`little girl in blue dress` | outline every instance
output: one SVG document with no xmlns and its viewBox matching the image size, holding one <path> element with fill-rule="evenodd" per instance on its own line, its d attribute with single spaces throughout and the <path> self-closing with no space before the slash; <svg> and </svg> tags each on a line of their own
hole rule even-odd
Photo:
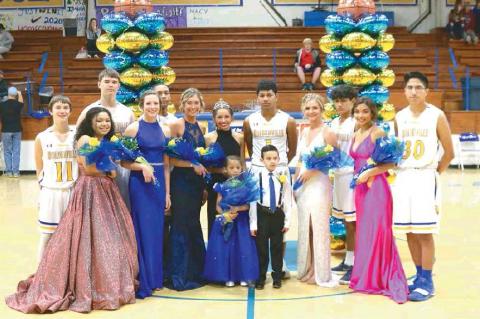
<svg viewBox="0 0 480 319">
<path fill-rule="evenodd" d="M 247 282 L 253 282 L 258 278 L 259 272 L 259 268 L 255 240 L 250 234 L 249 223 L 249 213 L 250 202 L 255 201 L 254 197 L 258 195 L 258 191 L 251 187 L 244 187 L 253 176 L 248 176 L 249 172 L 242 172 L 242 160 L 237 156 L 227 156 L 225 165 L 226 173 L 229 178 L 226 182 L 215 185 L 214 190 L 218 191 L 217 208 L 218 214 L 213 225 L 207 249 L 203 275 L 206 280 L 213 282 L 222 282 L 228 287 L 232 287 L 239 282 L 243 286 L 247 286 Z M 229 198 L 244 198 L 244 202 L 240 199 L 233 207 Z M 243 192 L 248 188 L 250 194 L 241 195 L 237 192 Z M 243 185 L 238 187 L 232 185 Z"/>
</svg>

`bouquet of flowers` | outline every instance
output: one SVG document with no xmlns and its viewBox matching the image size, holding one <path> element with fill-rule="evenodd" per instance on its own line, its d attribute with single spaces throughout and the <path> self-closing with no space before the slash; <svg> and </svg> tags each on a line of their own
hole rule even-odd
<svg viewBox="0 0 480 319">
<path fill-rule="evenodd" d="M 219 143 L 212 143 L 209 147 L 205 148 L 201 147 L 197 147 L 194 152 L 194 156 L 196 160 L 206 167 L 223 167 L 225 160 L 225 154 L 222 148 Z"/>
<path fill-rule="evenodd" d="M 376 140 L 374 150 L 367 162 L 354 176 L 350 186 L 352 189 L 355 188 L 358 179 L 361 174 L 367 170 L 372 168 L 378 165 L 378 164 L 395 163 L 397 164 L 401 159 L 403 155 L 405 147 L 404 142 L 393 136 L 384 136 Z"/>
<path fill-rule="evenodd" d="M 121 160 L 135 162 L 143 164 L 150 165 L 140 152 L 136 139 L 131 137 L 120 137 L 112 136 L 110 141 L 103 139 L 100 141 L 94 137 L 90 137 L 88 143 L 84 144 L 79 150 L 80 155 L 85 156 L 87 164 L 90 165 L 95 164 L 98 170 L 104 172 L 108 172 L 117 168 L 115 161 Z"/>
<path fill-rule="evenodd" d="M 170 157 L 191 162 L 193 164 L 197 165 L 199 163 L 195 157 L 195 153 L 194 151 L 193 144 L 183 138 L 173 138 L 168 141 L 166 148 L 166 152 Z"/>
<path fill-rule="evenodd" d="M 229 179 L 222 183 L 217 183 L 212 187 L 217 193 L 221 194 L 222 198 L 220 202 L 220 206 L 225 213 L 219 215 L 217 218 L 221 223 L 225 241 L 227 241 L 230 237 L 231 231 L 233 224 L 228 211 L 233 206 L 241 206 L 259 200 L 260 191 L 258 182 L 254 174 L 249 171 L 245 171 L 238 176 Z"/>
<path fill-rule="evenodd" d="M 353 166 L 353 159 L 348 155 L 344 152 L 337 148 L 327 144 L 327 145 L 316 147 L 308 154 L 303 154 L 301 159 L 305 166 L 309 170 L 318 170 L 322 172 L 327 175 L 329 174 L 329 170 L 349 166 Z M 298 180 L 296 180 L 293 186 L 294 191 L 298 190 L 303 184 Z"/>
</svg>

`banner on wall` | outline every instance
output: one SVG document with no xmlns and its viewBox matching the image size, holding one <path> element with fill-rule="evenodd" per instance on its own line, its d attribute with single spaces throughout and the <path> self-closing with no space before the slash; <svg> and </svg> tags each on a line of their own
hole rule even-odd
<svg viewBox="0 0 480 319">
<path fill-rule="evenodd" d="M 446 0 L 446 5 L 449 6 L 454 6 L 456 1 L 457 0 Z M 464 3 L 467 5 L 473 5 L 475 4 L 475 0 L 464 0 Z"/>
<path fill-rule="evenodd" d="M 77 21 L 77 35 L 81 36 L 84 35 L 85 26 L 86 8 L 84 0 L 67 0 L 65 8 L 29 8 L 23 7 L 13 10 L 2 10 L 0 16 L 0 23 L 4 24 L 8 30 L 63 30 L 64 26 L 64 19 L 73 19 Z M 0 5 L 4 0 L 0 0 Z"/>
<path fill-rule="evenodd" d="M 65 0 L 0 0 L 0 10 L 7 10 L 23 8 L 65 8 Z"/>
<path fill-rule="evenodd" d="M 163 17 L 165 21 L 166 28 L 178 28 L 187 27 L 187 7 L 181 6 L 154 6 L 154 11 L 159 12 Z M 108 13 L 113 11 L 113 6 L 108 6 L 104 7 L 96 7 L 96 17 L 99 22 L 104 15 Z"/>
<path fill-rule="evenodd" d="M 204 6 L 209 5 L 224 6 L 228 5 L 229 6 L 240 6 L 243 4 L 243 0 L 152 0 L 152 5 L 167 6 Z M 97 7 L 113 7 L 113 0 L 95 0 Z"/>
<path fill-rule="evenodd" d="M 309 0 L 271 0 L 272 5 L 317 5 L 319 1 Z M 383 5 L 410 5 L 412 6 L 417 5 L 417 0 L 382 0 L 381 2 L 376 4 L 377 8 Z M 321 1 L 321 5 L 334 5 L 338 4 L 338 0 L 333 0 L 329 1 Z"/>
</svg>

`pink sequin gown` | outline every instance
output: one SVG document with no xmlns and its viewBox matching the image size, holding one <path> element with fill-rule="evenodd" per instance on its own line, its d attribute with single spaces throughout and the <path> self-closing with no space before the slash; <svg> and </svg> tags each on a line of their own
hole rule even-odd
<svg viewBox="0 0 480 319">
<path fill-rule="evenodd" d="M 349 287 L 356 291 L 371 294 L 381 294 L 389 297 L 399 304 L 407 301 L 408 289 L 405 275 L 393 236 L 392 227 L 393 202 L 390 188 L 384 174 L 376 175 L 370 188 L 366 182 L 355 187 L 355 204 L 357 209 L 355 257 L 354 265 Z M 372 153 L 375 146 L 369 135 L 354 151 L 352 142 L 350 154 L 354 160 L 355 174 L 364 165 Z"/>
<path fill-rule="evenodd" d="M 19 282 L 16 293 L 6 297 L 6 302 L 9 307 L 25 313 L 49 313 L 68 309 L 73 311 L 85 313 L 97 309 L 114 310 L 125 304 L 135 303 L 135 288 L 138 269 L 136 245 L 133 224 L 128 210 L 120 195 L 118 188 L 111 178 L 81 175 L 76 182 L 68 207 L 56 231 L 50 239 L 36 273 L 25 280 Z"/>
</svg>

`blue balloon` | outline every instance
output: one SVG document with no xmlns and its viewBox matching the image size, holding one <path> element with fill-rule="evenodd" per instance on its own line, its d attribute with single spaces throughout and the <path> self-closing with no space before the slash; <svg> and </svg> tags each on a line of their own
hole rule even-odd
<svg viewBox="0 0 480 319">
<path fill-rule="evenodd" d="M 330 216 L 330 233 L 336 238 L 341 238 L 346 236 L 346 230 L 343 222 L 344 221 L 337 218 L 336 217 Z"/>
<path fill-rule="evenodd" d="M 100 23 L 101 29 L 105 30 L 105 31 L 114 35 L 121 33 L 134 26 L 132 22 L 124 13 L 119 13 L 113 12 L 107 14 L 103 16 Z"/>
<path fill-rule="evenodd" d="M 353 19 L 347 16 L 337 15 L 329 15 L 325 20 L 325 26 L 327 33 L 332 34 L 338 37 L 342 37 L 346 34 L 351 32 L 355 30 L 356 25 Z"/>
<path fill-rule="evenodd" d="M 133 64 L 134 60 L 134 58 L 130 55 L 126 53 L 118 51 L 114 51 L 108 54 L 106 54 L 103 58 L 103 63 L 105 67 L 115 69 L 113 70 L 121 71 L 129 67 Z"/>
<path fill-rule="evenodd" d="M 160 50 L 156 49 L 148 49 L 140 54 L 138 57 L 138 63 L 142 65 L 143 67 L 148 68 L 158 68 L 167 65 L 169 60 L 169 56 L 167 51 Z"/>
<path fill-rule="evenodd" d="M 123 85 L 120 85 L 120 87 L 118 91 L 117 90 L 116 98 L 119 102 L 125 104 L 125 103 L 129 103 L 135 101 L 138 97 L 138 93 L 130 89 Z"/>
<path fill-rule="evenodd" d="M 362 18 L 357 24 L 357 28 L 364 32 L 376 37 L 379 33 L 384 32 L 388 28 L 389 19 L 385 15 L 381 14 L 371 14 L 373 15 L 368 15 Z"/>
<path fill-rule="evenodd" d="M 385 69 L 389 65 L 390 61 L 388 54 L 378 49 L 372 49 L 362 54 L 359 59 L 359 63 L 364 67 L 374 72 L 379 71 Z"/>
<path fill-rule="evenodd" d="M 330 100 L 332 100 L 332 94 L 333 90 L 335 87 L 336 86 L 332 86 L 328 88 L 327 87 L 326 94 L 327 98 Z"/>
<path fill-rule="evenodd" d="M 353 56 L 350 52 L 343 50 L 335 50 L 330 53 L 326 55 L 326 65 L 331 69 L 336 72 L 340 72 L 354 65 L 357 61 L 357 60 L 354 55 Z"/>
<path fill-rule="evenodd" d="M 382 104 L 388 100 L 389 96 L 389 92 L 387 88 L 381 85 L 377 84 L 372 84 L 360 91 L 359 96 L 362 97 L 367 97 L 371 99 L 374 103 L 378 104 Z"/>
<path fill-rule="evenodd" d="M 165 23 L 163 18 L 160 13 L 156 12 L 150 12 L 141 15 L 135 19 L 134 23 L 137 28 L 148 34 L 152 34 L 156 33 L 161 32 L 165 29 Z"/>
</svg>

